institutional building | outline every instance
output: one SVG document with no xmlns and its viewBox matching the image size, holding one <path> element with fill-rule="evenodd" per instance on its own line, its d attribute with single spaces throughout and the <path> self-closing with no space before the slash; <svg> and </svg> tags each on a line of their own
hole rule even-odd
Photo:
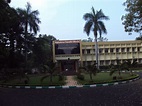
<svg viewBox="0 0 142 106">
<path fill-rule="evenodd" d="M 80 40 L 58 40 L 53 42 L 53 61 L 58 63 L 58 67 L 59 66 L 61 71 L 77 71 L 78 67 L 81 66 L 85 66 L 90 64 L 94 64 L 95 60 L 96 60 L 95 53 L 95 43 L 93 42 L 84 42 Z M 118 60 L 121 62 L 128 60 L 129 60 L 133 61 L 135 58 L 140 65 L 142 62 L 142 41 L 140 40 L 134 40 L 132 41 L 114 41 L 98 42 L 99 61 L 99 65 L 102 66 L 106 66 L 112 64 L 116 64 L 117 59 Z"/>
</svg>

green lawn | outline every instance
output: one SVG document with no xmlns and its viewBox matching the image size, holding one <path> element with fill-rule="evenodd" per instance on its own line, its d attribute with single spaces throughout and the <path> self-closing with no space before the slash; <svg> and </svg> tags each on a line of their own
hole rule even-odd
<svg viewBox="0 0 142 106">
<path fill-rule="evenodd" d="M 36 85 L 49 86 L 54 85 L 55 86 L 60 85 L 64 85 L 65 83 L 65 76 L 62 81 L 59 81 L 59 77 L 58 76 L 54 76 L 53 79 L 52 84 L 50 81 L 49 77 L 45 78 L 41 84 L 41 80 L 40 82 L 41 78 L 45 75 L 31 75 L 29 76 L 29 80 L 28 84 L 25 84 L 28 85 Z M 25 85 L 24 83 L 25 78 L 24 80 L 23 78 L 21 82 L 19 79 L 15 79 L 10 81 L 9 81 L 6 83 L 4 84 L 13 85 Z"/>
<path fill-rule="evenodd" d="M 81 74 L 85 76 L 83 77 L 86 79 L 82 80 L 77 79 L 76 75 L 75 78 L 78 82 L 79 83 L 84 85 L 89 84 L 94 84 L 105 83 L 109 83 L 119 81 L 131 79 L 136 77 L 139 76 L 135 74 L 134 76 L 133 74 L 133 76 L 128 73 L 121 73 L 121 75 L 122 79 L 113 80 L 114 75 L 115 76 L 118 76 L 118 73 L 114 73 L 111 77 L 108 72 L 100 72 L 99 74 L 98 72 L 96 76 L 92 75 L 93 77 L 93 81 L 90 80 L 89 74 L 83 74 L 85 73 Z"/>
<path fill-rule="evenodd" d="M 100 72 L 99 74 L 98 72 L 96 76 L 93 75 L 93 79 L 91 82 L 89 74 L 85 73 L 82 73 L 83 76 L 84 74 L 85 79 L 83 80 L 76 79 L 78 78 L 76 76 L 74 77 L 78 82 L 79 83 L 83 85 L 92 84 L 107 83 L 109 83 L 119 81 L 131 79 L 136 77 L 139 75 L 134 74 L 132 77 L 132 74 L 131 76 L 129 72 L 125 73 L 121 73 L 121 75 L 122 79 L 113 80 L 114 75 L 115 76 L 118 76 L 118 72 L 113 74 L 111 77 L 109 74 L 109 72 Z M 45 78 L 41 84 L 41 80 L 40 82 L 41 78 L 45 75 L 29 75 L 29 80 L 28 84 L 24 84 L 24 80 L 26 79 L 22 79 L 21 82 L 19 79 L 15 79 L 11 80 L 6 83 L 3 84 L 14 85 L 33 85 L 34 87 L 34 85 L 38 86 L 36 85 L 43 86 L 52 86 L 50 85 L 54 86 L 65 85 L 66 83 L 65 84 L 66 77 L 64 77 L 62 81 L 59 81 L 59 77 L 58 76 L 54 76 L 53 78 L 53 82 L 51 84 L 49 77 L 46 78 L 46 80 Z"/>
</svg>

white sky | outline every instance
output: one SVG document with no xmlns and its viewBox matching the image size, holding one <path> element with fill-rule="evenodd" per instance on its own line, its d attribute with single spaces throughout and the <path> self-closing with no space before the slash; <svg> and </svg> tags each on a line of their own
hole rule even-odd
<svg viewBox="0 0 142 106">
<path fill-rule="evenodd" d="M 52 35 L 61 40 L 68 39 L 86 39 L 88 38 L 86 34 L 83 30 L 83 29 L 85 22 L 83 18 L 83 16 L 86 12 L 87 13 L 91 12 L 91 7 L 93 6 L 95 10 L 97 10 L 102 9 L 105 15 L 108 16 L 109 16 L 110 20 L 108 21 L 106 21 L 104 20 L 108 33 L 107 35 L 102 35 L 103 37 L 107 37 L 109 41 L 126 40 L 134 40 L 140 34 L 133 33 L 133 35 L 129 35 L 124 31 L 124 27 L 122 24 L 121 18 L 126 12 L 124 11 L 125 7 L 122 5 L 125 0 L 12 0 L 10 4 L 11 7 L 18 8 L 25 8 L 26 3 L 29 2 L 31 3 L 32 9 L 33 10 L 38 10 L 40 13 L 39 17 L 41 21 L 39 34 L 43 34 Z M 91 32 L 90 37 L 93 38 L 93 34 Z"/>
</svg>

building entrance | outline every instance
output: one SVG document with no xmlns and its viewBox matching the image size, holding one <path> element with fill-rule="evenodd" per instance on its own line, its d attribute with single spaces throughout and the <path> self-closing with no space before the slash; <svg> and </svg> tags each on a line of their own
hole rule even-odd
<svg viewBox="0 0 142 106">
<path fill-rule="evenodd" d="M 76 61 L 74 60 L 63 60 L 65 61 L 61 61 L 61 68 L 64 75 L 74 75 L 76 72 Z"/>
</svg>

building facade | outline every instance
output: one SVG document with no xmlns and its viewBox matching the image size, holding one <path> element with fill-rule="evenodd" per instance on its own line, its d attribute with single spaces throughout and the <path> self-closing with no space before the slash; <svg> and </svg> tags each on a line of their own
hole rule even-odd
<svg viewBox="0 0 142 106">
<path fill-rule="evenodd" d="M 93 42 L 83 42 L 80 40 L 59 40 L 53 42 L 53 61 L 58 63 L 58 67 L 59 66 L 61 71 L 77 71 L 78 67 L 80 66 L 84 66 L 92 64 L 94 64 L 96 59 L 95 54 L 95 43 Z M 101 66 L 106 66 L 112 64 L 116 64 L 116 61 L 118 60 L 121 62 L 125 62 L 123 61 L 129 60 L 133 61 L 135 58 L 139 64 L 142 64 L 142 41 L 140 40 L 134 40 L 132 41 L 112 41 L 102 42 L 98 42 L 99 64 Z"/>
</svg>

